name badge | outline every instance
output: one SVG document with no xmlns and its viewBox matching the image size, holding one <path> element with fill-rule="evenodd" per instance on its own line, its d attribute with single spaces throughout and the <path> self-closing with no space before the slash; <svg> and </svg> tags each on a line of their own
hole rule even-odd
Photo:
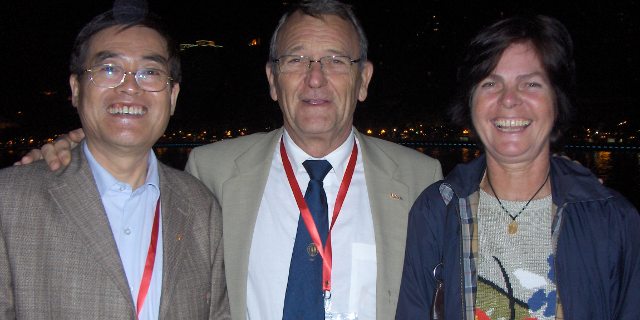
<svg viewBox="0 0 640 320">
<path fill-rule="evenodd" d="M 353 313 L 325 313 L 325 320 L 357 320 L 358 318 L 357 313 L 351 312 Z"/>
<path fill-rule="evenodd" d="M 324 291 L 324 302 L 325 316 L 325 320 L 357 320 L 358 318 L 357 313 L 353 312 L 349 313 L 337 313 L 331 312 L 332 305 L 331 300 L 331 291 Z"/>
</svg>

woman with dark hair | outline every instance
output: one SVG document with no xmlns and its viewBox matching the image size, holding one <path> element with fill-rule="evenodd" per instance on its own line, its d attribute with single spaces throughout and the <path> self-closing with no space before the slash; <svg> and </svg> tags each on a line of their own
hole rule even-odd
<svg viewBox="0 0 640 320">
<path fill-rule="evenodd" d="M 555 19 L 543 16 L 510 18 L 498 22 L 481 31 L 472 41 L 458 71 L 459 93 L 451 113 L 456 123 L 470 126 L 484 149 L 484 155 L 467 164 L 458 165 L 445 179 L 427 188 L 411 209 L 403 274 L 396 319 L 517 319 L 640 319 L 640 217 L 634 207 L 618 193 L 605 187 L 585 168 L 563 158 L 551 156 L 552 149 L 557 149 L 571 114 L 571 94 L 574 82 L 574 67 L 571 38 L 563 25 Z"/>
</svg>

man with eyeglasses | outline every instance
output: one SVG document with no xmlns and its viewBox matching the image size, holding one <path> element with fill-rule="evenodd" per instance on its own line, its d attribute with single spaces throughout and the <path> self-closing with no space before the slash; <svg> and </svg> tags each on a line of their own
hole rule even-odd
<svg viewBox="0 0 640 320">
<path fill-rule="evenodd" d="M 239 319 L 389 319 L 394 317 L 402 269 L 408 212 L 414 200 L 425 187 L 441 178 L 441 168 L 437 161 L 411 149 L 361 134 L 353 128 L 353 117 L 357 102 L 365 100 L 374 66 L 367 59 L 367 41 L 363 29 L 349 6 L 339 1 L 302 1 L 282 17 L 271 39 L 269 60 L 266 70 L 272 99 L 278 102 L 284 118 L 284 127 L 268 133 L 251 135 L 196 148 L 191 152 L 186 170 L 200 179 L 218 195 L 223 208 L 225 243 L 225 259 L 232 315 Z M 307 195 L 312 186 L 308 160 L 328 160 L 328 171 L 321 183 L 326 195 L 326 205 L 320 218 L 313 216 L 314 207 Z M 304 203 L 311 209 L 312 220 L 304 212 Z M 299 273 L 316 273 L 310 276 Z"/>
<path fill-rule="evenodd" d="M 0 319 L 230 319 L 224 272 L 221 211 L 218 203 L 209 190 L 192 176 L 159 163 L 151 148 L 164 131 L 174 110 L 179 90 L 180 66 L 177 47 L 157 17 L 146 12 L 146 7 L 134 7 L 117 0 L 114 9 L 97 16 L 81 30 L 76 39 L 71 58 L 70 82 L 73 106 L 77 108 L 86 137 L 73 152 L 71 162 L 65 169 L 52 173 L 43 161 L 30 166 L 12 167 L 0 172 Z"/>
<path fill-rule="evenodd" d="M 353 117 L 357 102 L 365 100 L 374 66 L 367 59 L 367 41 L 363 29 L 349 6 L 335 0 L 311 0 L 302 2 L 283 15 L 272 37 L 266 71 L 271 97 L 279 103 L 284 119 L 284 128 L 224 141 L 192 149 L 186 169 L 212 190 L 222 204 L 226 272 L 232 318 L 240 319 L 393 319 L 395 312 L 403 264 L 408 210 L 424 187 L 442 178 L 440 163 L 414 150 L 361 134 L 353 126 Z M 50 151 L 46 158 L 56 166 L 63 162 Z M 68 146 L 69 140 L 62 140 L 55 148 Z"/>
</svg>

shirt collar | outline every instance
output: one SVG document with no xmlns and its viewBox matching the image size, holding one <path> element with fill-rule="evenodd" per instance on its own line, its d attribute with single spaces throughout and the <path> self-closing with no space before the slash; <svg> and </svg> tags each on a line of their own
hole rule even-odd
<svg viewBox="0 0 640 320">
<path fill-rule="evenodd" d="M 123 182 L 119 181 L 97 162 L 90 151 L 85 141 L 83 141 L 81 145 L 95 180 L 100 196 L 102 196 L 115 185 L 127 185 L 130 189 L 131 186 Z M 152 187 L 159 191 L 159 184 L 158 163 L 154 152 L 150 150 L 148 158 L 148 165 L 146 179 L 144 185 Z"/>
<path fill-rule="evenodd" d="M 311 156 L 305 152 L 298 146 L 295 143 L 285 129 L 283 135 L 285 148 L 290 159 L 295 172 L 307 172 L 302 164 L 305 161 L 310 159 L 315 160 L 327 160 L 332 166 L 331 172 L 337 175 L 339 179 L 343 176 L 355 142 L 355 135 L 353 127 L 348 137 L 338 148 L 322 158 L 316 158 Z"/>
</svg>

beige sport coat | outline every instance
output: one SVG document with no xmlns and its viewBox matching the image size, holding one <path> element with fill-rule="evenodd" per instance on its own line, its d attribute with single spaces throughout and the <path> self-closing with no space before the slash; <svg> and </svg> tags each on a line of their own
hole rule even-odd
<svg viewBox="0 0 640 320">
<path fill-rule="evenodd" d="M 215 143 L 193 149 L 189 157 L 186 170 L 202 181 L 216 196 L 222 205 L 226 271 L 232 319 L 246 320 L 247 275 L 250 247 L 259 208 L 276 146 L 283 132 L 282 128 L 267 133 L 260 133 Z M 377 257 L 377 319 L 394 319 L 404 257 L 408 213 L 416 197 L 430 184 L 442 178 L 441 166 L 438 161 L 412 149 L 356 132 L 364 165 L 365 177 L 373 218 Z"/>
</svg>

